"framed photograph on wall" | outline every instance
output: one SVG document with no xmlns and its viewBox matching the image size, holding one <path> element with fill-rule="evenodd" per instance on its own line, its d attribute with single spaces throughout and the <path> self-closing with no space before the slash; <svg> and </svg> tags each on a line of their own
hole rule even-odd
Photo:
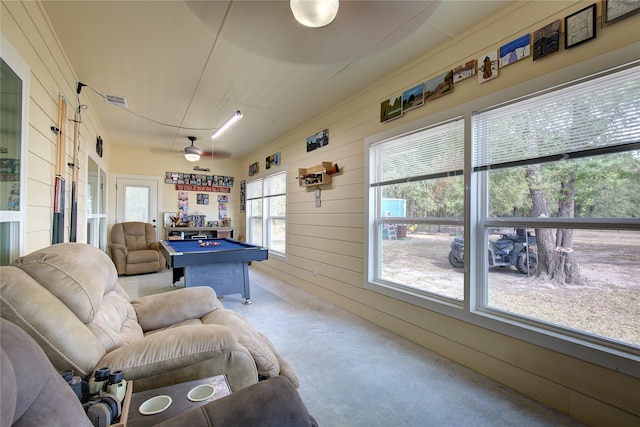
<svg viewBox="0 0 640 427">
<path fill-rule="evenodd" d="M 565 17 L 565 50 L 574 47 L 590 40 L 596 38 L 596 5 L 595 3 L 569 16 Z"/>
<path fill-rule="evenodd" d="M 640 12 L 640 0 L 603 0 L 602 27 L 619 21 Z"/>
</svg>

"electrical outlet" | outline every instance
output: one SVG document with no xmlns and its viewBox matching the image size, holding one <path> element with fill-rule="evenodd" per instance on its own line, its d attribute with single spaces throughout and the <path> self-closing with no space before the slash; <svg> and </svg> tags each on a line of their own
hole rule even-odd
<svg viewBox="0 0 640 427">
<path fill-rule="evenodd" d="M 317 276 L 318 273 L 317 268 L 318 267 L 314 266 L 312 268 L 312 272 L 314 276 Z"/>
</svg>

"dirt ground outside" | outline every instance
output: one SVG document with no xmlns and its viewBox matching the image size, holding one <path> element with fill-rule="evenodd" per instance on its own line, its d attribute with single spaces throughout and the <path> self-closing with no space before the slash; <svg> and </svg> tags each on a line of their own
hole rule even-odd
<svg viewBox="0 0 640 427">
<path fill-rule="evenodd" d="M 640 237 L 636 231 L 608 231 L 574 230 L 574 248 L 580 267 L 580 273 L 586 284 L 582 286 L 560 286 L 542 279 L 521 274 L 515 268 L 489 267 L 488 303 L 490 307 L 616 340 L 628 344 L 640 347 Z M 462 300 L 463 296 L 463 270 L 454 268 L 448 262 L 449 245 L 454 237 L 448 233 L 409 233 L 405 239 L 383 240 L 383 266 L 382 277 L 387 280 Z"/>
</svg>

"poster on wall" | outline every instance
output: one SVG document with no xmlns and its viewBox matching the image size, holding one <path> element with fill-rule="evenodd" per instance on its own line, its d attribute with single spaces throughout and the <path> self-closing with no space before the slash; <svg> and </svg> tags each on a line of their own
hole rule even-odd
<svg viewBox="0 0 640 427">
<path fill-rule="evenodd" d="M 188 192 L 184 191 L 180 191 L 182 192 L 178 192 L 178 210 L 180 219 L 180 223 L 188 223 Z"/>
<path fill-rule="evenodd" d="M 246 206 L 246 182 L 247 181 L 243 180 L 240 183 L 240 210 L 241 212 L 245 212 Z"/>
</svg>

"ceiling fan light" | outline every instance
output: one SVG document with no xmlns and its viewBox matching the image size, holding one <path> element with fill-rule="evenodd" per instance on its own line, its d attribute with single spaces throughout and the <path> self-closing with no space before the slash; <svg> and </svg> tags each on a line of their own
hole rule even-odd
<svg viewBox="0 0 640 427">
<path fill-rule="evenodd" d="M 334 20 L 337 14 L 339 6 L 339 0 L 290 0 L 290 7 L 296 20 L 303 25 L 314 28 L 326 26 Z"/>
<path fill-rule="evenodd" d="M 239 111 L 241 110 L 237 110 L 221 127 L 217 129 L 211 137 L 212 139 L 216 139 L 222 135 L 227 130 L 239 120 L 243 117 L 243 114 Z"/>
<path fill-rule="evenodd" d="M 190 146 L 185 147 L 184 151 L 184 155 L 185 159 L 191 162 L 199 161 L 201 153 L 201 149 L 193 145 L 192 145 Z"/>
</svg>

